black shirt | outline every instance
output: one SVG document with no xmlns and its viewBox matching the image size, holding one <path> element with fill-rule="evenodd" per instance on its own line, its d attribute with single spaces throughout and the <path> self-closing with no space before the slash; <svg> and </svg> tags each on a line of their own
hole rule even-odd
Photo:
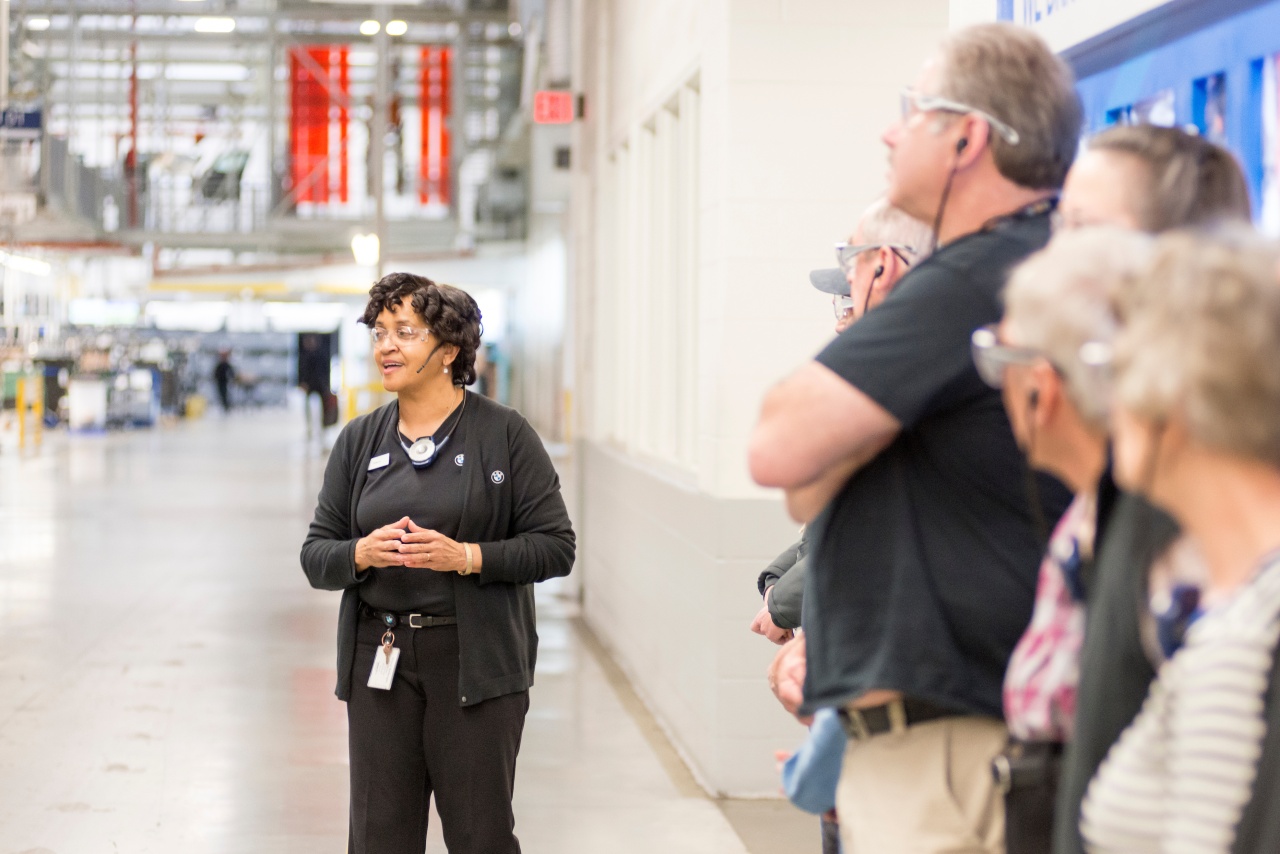
<svg viewBox="0 0 1280 854">
<path fill-rule="evenodd" d="M 438 453 L 434 463 L 424 468 L 415 468 L 405 452 L 396 424 L 398 417 L 381 436 L 357 505 L 356 520 L 362 536 L 407 516 L 420 526 L 456 539 L 463 508 L 465 447 L 464 425 L 460 422 Z M 439 616 L 455 616 L 454 588 L 456 574 L 412 567 L 371 567 L 369 579 L 360 587 L 360 600 L 375 608 L 400 613 L 417 613 Z M 435 435 L 442 440 L 460 414 L 455 409 Z M 384 454 L 388 464 L 379 466 Z"/>
<path fill-rule="evenodd" d="M 835 339 L 816 359 L 896 416 L 903 428 L 891 445 L 855 474 L 816 521 L 806 592 L 807 669 L 805 711 L 842 704 L 871 689 L 891 689 L 962 712 L 1002 717 L 1002 681 L 1010 654 L 1029 621 L 1043 546 L 1033 530 L 1024 460 L 1015 442 L 999 394 L 981 381 L 971 359 L 970 336 L 975 329 L 1000 319 L 999 295 L 1010 267 L 1048 242 L 1048 214 L 1009 218 L 949 244 L 908 274 L 885 302 Z M 1056 482 L 1042 478 L 1040 491 L 1047 520 L 1055 521 L 1069 502 L 1069 494 Z"/>
</svg>

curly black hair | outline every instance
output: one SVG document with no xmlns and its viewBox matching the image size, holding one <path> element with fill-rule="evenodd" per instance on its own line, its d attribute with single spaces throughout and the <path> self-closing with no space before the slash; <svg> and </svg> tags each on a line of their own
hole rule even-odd
<svg viewBox="0 0 1280 854">
<path fill-rule="evenodd" d="M 383 310 L 396 310 L 407 298 L 412 308 L 439 342 L 458 346 L 458 353 L 451 368 L 453 383 L 458 386 L 470 385 L 476 381 L 475 361 L 483 333 L 482 316 L 477 303 L 465 290 L 448 285 L 438 284 L 425 277 L 408 273 L 390 273 L 374 284 L 369 293 L 369 300 L 359 322 L 371 328 Z"/>
</svg>

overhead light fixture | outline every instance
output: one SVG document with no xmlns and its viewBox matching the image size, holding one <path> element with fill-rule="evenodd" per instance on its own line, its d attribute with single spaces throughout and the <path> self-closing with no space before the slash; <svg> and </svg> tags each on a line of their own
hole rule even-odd
<svg viewBox="0 0 1280 854">
<path fill-rule="evenodd" d="M 519 38 L 523 32 L 521 24 L 517 22 L 512 22 L 508 28 L 508 32 L 511 38 Z"/>
<path fill-rule="evenodd" d="M 352 238 L 351 245 L 353 255 L 357 265 L 371 267 L 377 265 L 380 255 L 380 242 L 377 234 L 370 233 L 368 234 L 357 234 Z"/>
<path fill-rule="evenodd" d="M 50 19 L 45 17 L 28 18 L 26 24 L 26 28 L 31 31 L 41 31 L 48 30 L 51 25 Z"/>
<path fill-rule="evenodd" d="M 391 36 L 402 36 L 407 32 L 408 26 L 406 22 L 402 20 L 392 20 L 387 23 L 386 28 L 387 34 Z"/>
<path fill-rule="evenodd" d="M 196 20 L 194 27 L 196 32 L 205 33 L 229 33 L 235 30 L 236 25 L 234 18 L 224 17 L 201 17 Z"/>
<path fill-rule="evenodd" d="M 0 250 L 0 265 L 6 268 L 39 276 L 49 276 L 52 271 L 52 265 L 45 261 L 27 256 L 16 255 Z"/>
<path fill-rule="evenodd" d="M 377 34 L 380 29 L 380 25 L 378 21 L 374 20 L 367 20 L 362 22 L 359 28 L 359 32 L 365 36 L 372 36 Z"/>
</svg>

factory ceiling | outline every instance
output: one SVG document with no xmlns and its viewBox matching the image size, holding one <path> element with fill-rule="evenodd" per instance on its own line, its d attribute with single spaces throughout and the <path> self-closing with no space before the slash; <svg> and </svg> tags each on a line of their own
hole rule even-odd
<svg viewBox="0 0 1280 854">
<path fill-rule="evenodd" d="M 499 149 L 519 128 L 524 44 L 518 11 L 505 0 L 431 0 L 386 4 L 272 0 L 11 0 L 10 109 L 38 115 L 38 134 L 0 139 L 0 243 L 84 241 L 87 235 L 135 249 L 224 248 L 231 265 L 241 253 L 280 255 L 348 252 L 353 234 L 381 227 L 385 253 L 469 248 L 477 239 L 520 237 L 522 195 L 511 196 L 512 174 L 493 175 Z M 382 195 L 374 192 L 381 162 Z M 309 126 L 301 118 L 319 109 Z M 34 198 L 35 216 L 22 197 Z M 316 196 L 316 180 L 329 188 Z"/>
</svg>

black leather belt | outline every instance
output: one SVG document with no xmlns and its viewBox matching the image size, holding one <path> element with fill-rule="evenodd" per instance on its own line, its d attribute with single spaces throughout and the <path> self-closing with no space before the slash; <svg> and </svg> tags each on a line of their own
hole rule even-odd
<svg viewBox="0 0 1280 854">
<path fill-rule="evenodd" d="M 398 614 L 365 607 L 363 611 L 365 615 L 376 619 L 388 628 L 407 627 L 417 629 L 456 625 L 457 621 L 456 616 L 435 616 L 419 614 Z"/>
<path fill-rule="evenodd" d="M 900 698 L 881 705 L 865 708 L 844 707 L 838 711 L 846 732 L 851 739 L 862 740 L 897 729 L 904 730 L 909 727 L 940 718 L 958 716 L 957 712 L 920 700 L 909 698 Z"/>
</svg>

